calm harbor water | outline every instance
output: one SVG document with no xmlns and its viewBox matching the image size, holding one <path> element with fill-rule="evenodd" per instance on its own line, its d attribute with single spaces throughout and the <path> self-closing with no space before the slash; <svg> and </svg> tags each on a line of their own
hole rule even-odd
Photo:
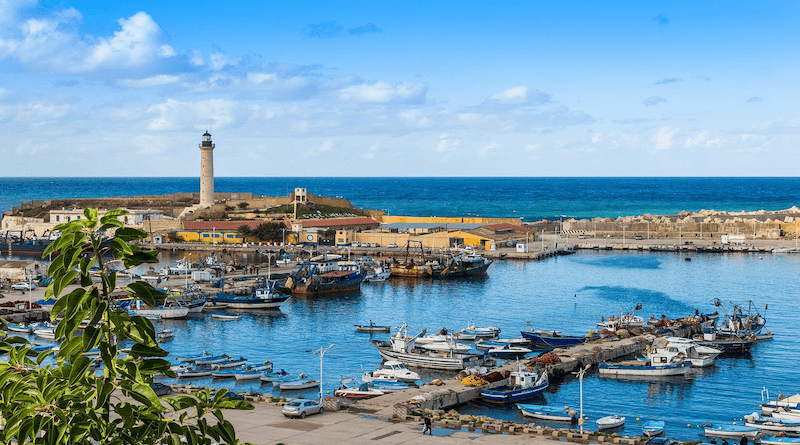
<svg viewBox="0 0 800 445">
<path fill-rule="evenodd" d="M 277 369 L 319 377 L 319 358 L 309 351 L 335 344 L 324 356 L 324 391 L 335 389 L 341 377 L 359 377 L 362 368 L 372 370 L 381 361 L 367 334 L 354 333 L 353 324 L 370 322 L 395 326 L 407 321 L 412 330 L 460 329 L 470 324 L 499 326 L 503 337 L 518 336 L 530 321 L 535 328 L 559 329 L 570 334 L 586 334 L 600 318 L 632 309 L 638 301 L 643 303 L 642 315 L 677 317 L 714 310 L 712 298 L 744 304 L 750 299 L 759 306 L 767 305 L 767 328 L 775 334 L 775 339 L 758 345 L 748 357 L 720 358 L 714 368 L 693 371 L 688 377 L 661 379 L 601 379 L 593 369 L 584 380 L 584 411 L 590 418 L 587 428 L 594 429 L 594 420 L 608 414 L 622 414 L 629 419 L 622 433 L 632 435 L 641 434 L 636 418 L 666 420 L 669 437 L 694 441 L 702 431 L 695 426 L 707 422 L 727 422 L 758 409 L 762 387 L 767 387 L 772 395 L 797 392 L 798 370 L 794 361 L 800 352 L 800 325 L 795 321 L 800 307 L 795 286 L 800 272 L 800 255 L 695 255 L 689 263 L 677 254 L 583 252 L 542 262 L 496 261 L 485 278 L 461 281 L 418 281 L 394 280 L 380 284 L 363 285 L 361 293 L 319 298 L 291 298 L 277 311 L 246 313 L 237 321 L 222 321 L 205 316 L 182 321 L 157 322 L 157 329 L 169 327 L 177 331 L 174 339 L 164 344 L 174 357 L 206 351 L 247 357 L 252 362 L 271 360 Z M 536 403 L 578 408 L 579 384 L 575 378 L 552 385 Z M 191 383 L 249 392 L 282 394 L 265 384 L 194 378 Z M 524 421 L 514 407 L 502 408 L 472 404 L 461 408 L 460 412 Z M 318 394 L 318 390 L 288 393 L 292 397 Z"/>
</svg>

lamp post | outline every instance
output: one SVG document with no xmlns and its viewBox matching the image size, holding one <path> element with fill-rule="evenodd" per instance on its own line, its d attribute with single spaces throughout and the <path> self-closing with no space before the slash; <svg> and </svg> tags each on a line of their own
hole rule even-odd
<svg viewBox="0 0 800 445">
<path fill-rule="evenodd" d="M 324 395 L 323 388 L 323 362 L 324 354 L 330 349 L 335 346 L 335 342 L 329 346 L 325 348 L 321 348 L 318 350 L 309 351 L 319 355 L 320 361 L 320 377 L 319 381 L 320 393 L 320 403 L 322 403 L 324 398 L 323 393 Z"/>
<path fill-rule="evenodd" d="M 625 233 L 625 229 L 628 227 L 626 225 L 622 225 L 623 233 L 623 245 L 625 245 L 626 241 Z"/>
<path fill-rule="evenodd" d="M 678 244 L 679 248 L 680 248 L 682 237 L 682 228 L 685 226 L 677 226 L 677 227 L 679 230 L 679 240 Z"/>
<path fill-rule="evenodd" d="M 583 434 L 584 417 L 583 416 L 583 398 L 582 381 L 585 373 L 590 367 L 590 365 L 586 365 L 586 366 L 582 368 L 576 373 L 579 379 L 579 388 L 580 398 L 579 396 L 580 404 L 580 416 L 578 422 L 580 429 L 580 433 Z"/>
<path fill-rule="evenodd" d="M 649 241 L 650 237 L 650 223 L 651 222 L 647 221 L 647 238 Z"/>
<path fill-rule="evenodd" d="M 285 238 L 286 231 L 286 227 L 284 227 L 280 230 L 282 230 L 282 240 L 283 238 L 282 245 L 285 246 L 286 244 L 286 236 Z"/>
</svg>

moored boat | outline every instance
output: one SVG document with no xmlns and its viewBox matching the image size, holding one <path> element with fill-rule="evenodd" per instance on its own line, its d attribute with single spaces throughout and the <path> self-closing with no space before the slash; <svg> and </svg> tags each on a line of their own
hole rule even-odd
<svg viewBox="0 0 800 445">
<path fill-rule="evenodd" d="M 288 295 L 278 294 L 276 286 L 272 281 L 269 285 L 265 285 L 257 288 L 249 295 L 240 296 L 226 293 L 218 293 L 213 297 L 212 302 L 215 305 L 225 305 L 224 307 L 228 309 L 274 309 L 278 308 L 292 296 Z"/>
<path fill-rule="evenodd" d="M 588 337 L 582 336 L 561 335 L 559 331 L 537 331 L 532 330 L 528 331 L 521 331 L 522 337 L 530 341 L 535 346 L 542 348 L 556 348 L 573 346 L 585 342 Z"/>
<path fill-rule="evenodd" d="M 721 424 L 704 428 L 704 433 L 706 436 L 723 437 L 727 438 L 732 437 L 739 438 L 743 437 L 754 438 L 758 435 L 758 430 L 757 428 L 733 424 Z"/>
<path fill-rule="evenodd" d="M 487 402 L 497 404 L 507 404 L 530 399 L 538 395 L 549 386 L 547 371 L 543 371 L 539 372 L 525 370 L 518 362 L 517 370 L 511 372 L 509 378 L 509 382 L 507 386 L 482 390 L 480 394 L 482 399 Z"/>
<path fill-rule="evenodd" d="M 237 320 L 241 317 L 237 314 L 231 314 L 219 312 L 212 312 L 210 317 L 223 320 Z"/>
<path fill-rule="evenodd" d="M 526 404 L 517 404 L 517 406 L 523 416 L 543 420 L 549 421 L 572 422 L 577 421 L 578 412 L 566 406 L 562 408 L 552 407 L 544 405 Z"/>
<path fill-rule="evenodd" d="M 313 388 L 319 386 L 319 382 L 315 380 L 301 379 L 301 380 L 281 382 L 278 387 L 282 390 L 297 390 Z"/>
<path fill-rule="evenodd" d="M 531 349 L 519 346 L 511 346 L 507 344 L 503 346 L 491 347 L 485 351 L 487 354 L 494 357 L 506 359 L 513 358 L 519 358 L 524 356 L 532 352 Z"/>
<path fill-rule="evenodd" d="M 665 421 L 659 421 L 651 420 L 643 423 L 641 429 L 644 436 L 651 437 L 663 434 L 665 426 Z"/>
<path fill-rule="evenodd" d="M 375 380 L 384 380 L 393 379 L 400 382 L 411 383 L 415 382 L 420 379 L 420 375 L 417 373 L 408 369 L 399 361 L 390 360 L 386 362 L 376 370 L 365 374 L 361 377 L 363 382 L 367 382 Z"/>
<path fill-rule="evenodd" d="M 342 261 L 340 255 L 326 255 L 311 258 L 309 262 L 305 263 L 288 278 L 285 286 L 292 294 L 309 295 L 354 292 L 360 290 L 360 285 L 364 278 L 365 273 L 355 261 Z"/>
<path fill-rule="evenodd" d="M 370 319 L 369 325 L 357 325 L 359 324 L 354 325 L 356 332 L 365 332 L 382 333 L 386 333 L 390 332 L 391 328 L 390 326 L 375 325 Z"/>
<path fill-rule="evenodd" d="M 597 419 L 596 422 L 598 430 L 607 429 L 611 429 L 619 427 L 624 425 L 626 418 L 622 416 L 616 415 L 610 415 Z"/>
<path fill-rule="evenodd" d="M 334 396 L 343 397 L 350 399 L 367 399 L 376 397 L 386 394 L 382 391 L 374 388 L 370 388 L 367 383 L 363 383 L 357 387 L 348 387 L 343 384 L 340 388 L 334 391 Z"/>
<path fill-rule="evenodd" d="M 466 368 L 477 366 L 483 363 L 484 359 L 482 355 L 470 353 L 444 352 L 431 351 L 419 348 L 415 343 L 418 336 L 409 336 L 405 333 L 407 325 L 403 324 L 400 329 L 399 335 L 392 336 L 390 341 L 378 340 L 370 340 L 384 359 L 399 361 L 406 365 L 424 368 L 459 371 Z"/>
<path fill-rule="evenodd" d="M 657 377 L 683 375 L 687 373 L 691 365 L 690 361 L 686 360 L 655 365 L 649 360 L 629 360 L 615 363 L 603 362 L 598 365 L 598 370 L 600 375 L 615 376 L 638 376 Z"/>
<path fill-rule="evenodd" d="M 800 445 L 800 437 L 766 437 L 761 439 L 761 445 Z"/>
</svg>

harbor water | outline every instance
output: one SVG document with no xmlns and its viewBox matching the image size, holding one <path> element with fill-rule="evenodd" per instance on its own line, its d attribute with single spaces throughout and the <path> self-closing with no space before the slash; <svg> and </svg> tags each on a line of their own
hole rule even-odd
<svg viewBox="0 0 800 445">
<path fill-rule="evenodd" d="M 712 368 L 694 369 L 686 377 L 629 379 L 598 377 L 595 368 L 585 377 L 583 386 L 584 412 L 590 417 L 585 428 L 594 430 L 596 418 L 616 413 L 629 419 L 619 434 L 640 435 L 640 424 L 634 420 L 666 420 L 668 437 L 696 441 L 702 432 L 698 424 L 728 422 L 757 410 L 763 386 L 769 389 L 771 396 L 798 393 L 798 369 L 793 361 L 800 353 L 800 326 L 796 318 L 800 308 L 796 287 L 800 265 L 799 255 L 694 255 L 689 263 L 679 254 L 584 252 L 540 262 L 497 261 L 491 266 L 487 277 L 462 281 L 394 280 L 378 284 L 364 284 L 358 294 L 290 299 L 278 310 L 243 313 L 239 321 L 223 321 L 203 315 L 188 320 L 155 322 L 157 329 L 171 328 L 176 331 L 174 339 L 163 343 L 172 356 L 193 355 L 203 351 L 247 357 L 251 362 L 273 361 L 275 368 L 319 378 L 320 359 L 310 351 L 336 344 L 323 357 L 323 391 L 335 390 L 341 377 L 357 377 L 365 370 L 373 370 L 381 359 L 369 340 L 387 336 L 356 333 L 353 325 L 369 323 L 398 326 L 405 321 L 414 332 L 426 327 L 430 333 L 443 327 L 458 330 L 474 322 L 478 326 L 493 325 L 502 328 L 501 337 L 517 337 L 529 322 L 536 329 L 558 329 L 567 334 L 586 334 L 601 318 L 629 311 L 641 301 L 641 315 L 674 318 L 693 314 L 696 309 L 706 314 L 717 310 L 712 300 L 718 297 L 730 311 L 734 302 L 746 306 L 749 300 L 761 307 L 775 340 L 759 343 L 747 357 L 721 357 Z M 292 397 L 318 395 L 318 390 L 283 392 L 266 384 L 202 378 L 185 381 L 192 384 Z M 553 384 L 534 403 L 579 408 L 579 383 L 574 377 Z M 459 412 L 527 422 L 514 407 L 497 407 L 473 403 L 460 407 Z M 446 376 L 428 371 L 422 374 L 428 378 Z"/>
</svg>

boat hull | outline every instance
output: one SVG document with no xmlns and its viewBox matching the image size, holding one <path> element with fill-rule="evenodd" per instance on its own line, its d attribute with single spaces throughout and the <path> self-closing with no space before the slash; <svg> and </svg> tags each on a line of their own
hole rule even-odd
<svg viewBox="0 0 800 445">
<path fill-rule="evenodd" d="M 722 437 L 730 437 L 739 438 L 744 437 L 753 438 L 758 435 L 758 429 L 749 427 L 737 426 L 731 426 L 712 428 L 705 428 L 703 433 L 707 436 Z"/>
<path fill-rule="evenodd" d="M 500 388 L 485 390 L 481 391 L 481 398 L 488 403 L 499 404 L 508 404 L 530 399 L 535 397 L 545 390 L 548 386 L 548 382 L 543 383 L 529 388 L 521 389 L 505 388 L 507 389 Z"/>
<path fill-rule="evenodd" d="M 517 406 L 523 416 L 547 421 L 572 422 L 577 420 L 577 413 L 573 410 L 567 410 L 563 408 L 557 408 L 541 405 L 534 405 L 518 404 Z"/>
<path fill-rule="evenodd" d="M 661 366 L 644 366 L 626 365 L 602 363 L 598 366 L 599 374 L 613 376 L 648 376 L 657 377 L 666 376 L 683 375 L 687 373 L 691 365 L 691 361 L 685 361 L 680 363 Z"/>
<path fill-rule="evenodd" d="M 400 352 L 392 350 L 391 346 L 388 342 L 372 340 L 380 355 L 386 360 L 395 360 L 400 362 L 407 366 L 432 369 L 459 371 L 469 367 L 478 366 L 484 362 L 482 356 L 475 354 L 441 354 L 433 352 Z"/>
<path fill-rule="evenodd" d="M 586 337 L 578 336 L 553 336 L 531 332 L 521 331 L 523 338 L 528 339 L 534 346 L 546 348 L 554 348 L 574 346 L 575 345 L 580 344 L 586 341 Z"/>
</svg>

